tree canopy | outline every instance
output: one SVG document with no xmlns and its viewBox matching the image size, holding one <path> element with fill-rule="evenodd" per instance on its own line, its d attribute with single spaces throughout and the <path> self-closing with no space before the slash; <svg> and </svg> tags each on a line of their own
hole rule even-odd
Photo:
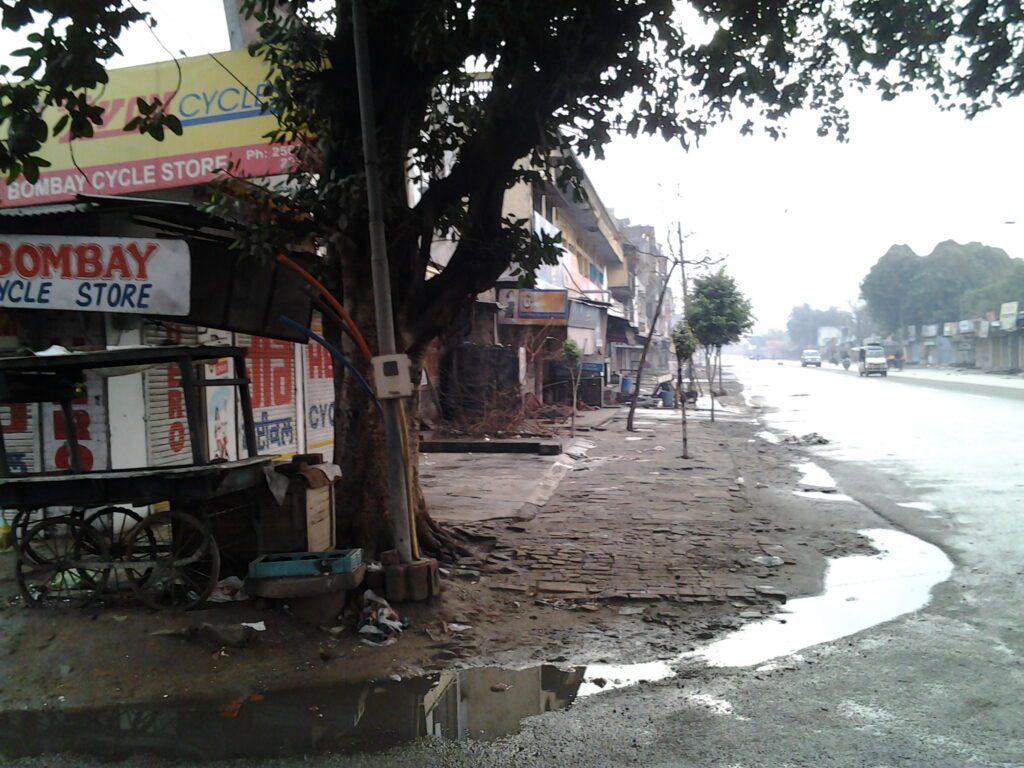
<svg viewBox="0 0 1024 768">
<path fill-rule="evenodd" d="M 964 319 L 997 308 L 1000 303 L 1016 299 L 1012 285 L 1013 278 L 1021 272 L 1021 260 L 1011 258 L 1001 249 L 974 243 L 962 245 L 953 241 L 940 242 L 928 256 L 919 256 L 906 245 L 895 245 L 873 266 L 861 284 L 861 292 L 871 315 L 884 333 L 898 333 L 900 328 L 910 325 L 932 324 Z"/>
<path fill-rule="evenodd" d="M 700 345 L 706 348 L 718 348 L 738 341 L 752 327 L 754 318 L 750 301 L 739 290 L 734 279 L 723 268 L 714 273 L 695 278 L 687 322 Z"/>
<path fill-rule="evenodd" d="M 697 350 L 698 344 L 697 339 L 689 325 L 684 322 L 679 322 L 673 327 L 671 335 L 674 353 L 679 363 L 690 360 Z"/>
<path fill-rule="evenodd" d="M 823 310 L 813 309 L 807 304 L 791 309 L 787 325 L 787 331 L 790 339 L 793 344 L 802 348 L 818 346 L 818 328 L 823 327 L 850 328 L 852 324 L 852 317 L 850 313 L 833 307 Z"/>
</svg>

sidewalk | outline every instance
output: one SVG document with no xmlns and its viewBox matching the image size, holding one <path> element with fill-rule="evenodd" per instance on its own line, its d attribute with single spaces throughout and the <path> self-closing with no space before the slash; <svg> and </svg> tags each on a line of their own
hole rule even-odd
<svg viewBox="0 0 1024 768">
<path fill-rule="evenodd" d="M 890 371 L 889 375 L 895 378 L 921 379 L 935 381 L 956 381 L 990 387 L 1024 389 L 1024 375 L 1016 374 L 997 373 L 989 374 L 961 369 L 949 368 L 924 368 L 908 367 L 901 371 Z"/>
</svg>

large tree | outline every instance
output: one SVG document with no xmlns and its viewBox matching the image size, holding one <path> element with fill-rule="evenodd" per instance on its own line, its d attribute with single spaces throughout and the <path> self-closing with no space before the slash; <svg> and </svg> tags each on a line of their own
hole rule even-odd
<svg viewBox="0 0 1024 768">
<path fill-rule="evenodd" d="M 1014 3 L 942 0 L 853 0 L 844 4 L 808 0 L 516 0 L 369 0 L 367 17 L 395 322 L 400 343 L 418 367 L 427 345 L 512 263 L 525 273 L 553 255 L 553 244 L 535 236 L 527 223 L 503 216 L 502 195 L 516 181 L 543 178 L 572 187 L 575 174 L 573 155 L 599 156 L 613 133 L 661 135 L 689 146 L 715 124 L 734 117 L 746 132 L 760 126 L 777 137 L 788 114 L 806 108 L 819 111 L 822 133 L 845 137 L 849 121 L 841 100 L 845 89 L 874 86 L 889 98 L 918 84 L 929 88 L 944 105 L 981 109 L 1021 90 L 1021 9 Z M 245 0 L 244 7 L 258 19 L 263 42 L 253 50 L 271 66 L 269 105 L 281 121 L 277 140 L 297 142 L 299 163 L 288 185 L 277 190 L 248 189 L 238 202 L 224 197 L 221 207 L 246 222 L 239 246 L 264 259 L 299 241 L 320 245 L 325 255 L 321 272 L 375 348 L 364 177 L 349 1 Z M 20 31 L 38 14 L 52 21 L 12 55 L 24 63 L 0 77 L 0 170 L 31 179 L 40 171 L 37 152 L 48 131 L 69 131 L 72 138 L 90 135 L 103 116 L 84 92 L 106 81 L 105 64 L 118 52 L 117 38 L 126 26 L 145 18 L 130 0 L 1 0 L 4 27 Z M 338 451 L 345 475 L 343 524 L 369 547 L 388 539 L 382 518 L 386 495 L 379 422 L 364 393 L 346 376 L 339 385 Z M 155 101 L 131 127 L 160 138 L 165 130 L 181 130 L 171 110 Z M 432 271 L 431 241 L 440 235 L 457 240 L 451 259 L 439 273 Z M 63 107 L 70 118 L 58 126 L 46 126 L 37 115 L 43 105 Z M 428 515 L 420 514 L 426 543 L 438 546 Z"/>
<path fill-rule="evenodd" d="M 971 293 L 987 286 L 998 286 L 1013 277 L 1014 261 L 1001 249 L 977 243 L 960 244 L 953 241 L 945 241 L 936 245 L 932 252 L 925 256 L 918 256 L 906 245 L 895 245 L 873 266 L 861 284 L 861 291 L 872 317 L 884 332 L 899 334 L 907 325 L 932 324 L 964 319 L 978 310 L 972 305 Z"/>
</svg>

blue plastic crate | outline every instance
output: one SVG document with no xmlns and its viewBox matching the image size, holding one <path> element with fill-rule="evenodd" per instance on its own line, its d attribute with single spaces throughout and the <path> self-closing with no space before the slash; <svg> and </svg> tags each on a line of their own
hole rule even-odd
<svg viewBox="0 0 1024 768">
<path fill-rule="evenodd" d="M 317 552 L 281 553 L 261 556 L 249 564 L 249 577 L 259 579 L 289 577 L 300 577 L 352 573 L 362 564 L 362 549 L 349 549 Z"/>
</svg>

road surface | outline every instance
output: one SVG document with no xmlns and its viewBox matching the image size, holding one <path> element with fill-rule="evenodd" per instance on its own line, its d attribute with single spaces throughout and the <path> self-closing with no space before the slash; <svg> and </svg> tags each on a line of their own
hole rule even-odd
<svg viewBox="0 0 1024 768">
<path fill-rule="evenodd" d="M 814 461 L 838 481 L 839 489 L 867 505 L 864 524 L 892 527 L 939 546 L 956 565 L 951 578 L 932 590 L 932 600 L 924 609 L 759 668 L 683 669 L 677 678 L 588 697 L 569 710 L 531 719 L 519 735 L 497 743 L 462 742 L 403 751 L 403 764 L 427 764 L 435 758 L 452 765 L 612 765 L 753 767 L 822 766 L 1024 766 L 1024 415 L 1014 382 L 981 389 L 988 381 L 967 381 L 938 388 L 908 376 L 864 379 L 851 372 L 743 361 L 735 367 L 753 404 L 771 408 L 762 417 L 769 430 L 779 433 L 819 432 L 832 442 L 812 451 Z M 896 578 L 885 584 L 897 595 L 904 585 Z"/>
</svg>

